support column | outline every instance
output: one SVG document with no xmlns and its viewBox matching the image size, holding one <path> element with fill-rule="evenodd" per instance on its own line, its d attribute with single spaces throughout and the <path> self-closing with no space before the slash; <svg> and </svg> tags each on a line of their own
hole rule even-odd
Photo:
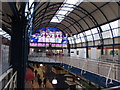
<svg viewBox="0 0 120 90">
<path fill-rule="evenodd" d="M 89 58 L 89 55 L 88 52 L 89 54 L 88 49 L 88 42 L 86 42 L 86 58 Z"/>
<path fill-rule="evenodd" d="M 69 57 L 70 55 L 70 47 L 71 49 L 69 42 L 69 40 L 67 44 L 68 52 Z"/>
<path fill-rule="evenodd" d="M 21 16 L 21 17 L 20 19 L 12 18 L 12 29 L 11 44 L 11 64 L 13 68 L 14 72 L 17 71 L 17 88 L 24 88 L 25 82 L 24 84 L 25 78 L 25 74 L 27 59 L 28 54 L 28 50 L 27 50 L 28 48 L 26 34 L 27 30 L 26 32 L 26 18 Z"/>
</svg>

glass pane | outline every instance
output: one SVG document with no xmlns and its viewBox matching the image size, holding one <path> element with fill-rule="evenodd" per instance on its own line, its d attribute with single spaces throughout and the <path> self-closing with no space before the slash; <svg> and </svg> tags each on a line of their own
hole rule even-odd
<svg viewBox="0 0 120 90">
<path fill-rule="evenodd" d="M 89 41 L 93 41 L 93 39 L 92 35 L 88 36 L 87 37 L 88 42 Z"/>
<path fill-rule="evenodd" d="M 85 39 L 83 38 L 81 38 L 82 42 L 85 42 Z"/>
<path fill-rule="evenodd" d="M 75 40 L 77 37 L 77 35 L 74 35 Z"/>
<path fill-rule="evenodd" d="M 103 32 L 104 31 L 109 30 L 110 29 L 109 24 L 106 24 L 101 26 Z"/>
<path fill-rule="evenodd" d="M 70 42 L 69 40 L 69 44 L 72 44 L 71 40 Z"/>
<path fill-rule="evenodd" d="M 92 34 L 98 33 L 98 32 L 97 28 L 93 28 L 92 30 L 91 28 Z"/>
<path fill-rule="evenodd" d="M 80 37 L 83 37 L 83 33 L 80 33 Z"/>
<path fill-rule="evenodd" d="M 85 31 L 86 36 L 87 35 L 91 35 L 91 31 L 89 30 L 87 31 Z"/>
<path fill-rule="evenodd" d="M 72 44 L 76 44 L 75 43 L 73 39 L 71 40 Z"/>
<path fill-rule="evenodd" d="M 80 39 L 76 39 L 76 43 L 80 43 L 82 41 Z"/>
<path fill-rule="evenodd" d="M 113 36 L 115 37 L 120 36 L 118 34 L 118 32 L 119 34 L 118 29 L 111 30 L 113 31 Z"/>
<path fill-rule="evenodd" d="M 118 26 L 118 20 L 115 21 L 110 23 L 112 29 L 115 28 L 119 27 Z"/>
<path fill-rule="evenodd" d="M 66 3 L 71 4 L 75 4 L 80 1 L 78 0 L 66 0 Z"/>
<path fill-rule="evenodd" d="M 107 31 L 102 33 L 103 38 L 112 38 L 112 36 L 111 31 Z"/>
<path fill-rule="evenodd" d="M 70 36 L 69 38 L 68 36 L 68 40 L 71 40 Z"/>
<path fill-rule="evenodd" d="M 94 40 L 99 40 L 100 39 L 99 34 L 94 34 L 93 37 L 94 35 Z"/>
</svg>

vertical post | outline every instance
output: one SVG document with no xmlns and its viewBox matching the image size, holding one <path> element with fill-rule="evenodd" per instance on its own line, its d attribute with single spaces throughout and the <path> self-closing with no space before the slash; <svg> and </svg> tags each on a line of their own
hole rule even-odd
<svg viewBox="0 0 120 90">
<path fill-rule="evenodd" d="M 86 58 L 89 58 L 88 51 L 88 42 L 86 42 Z"/>
<path fill-rule="evenodd" d="M 70 57 L 70 47 L 71 49 L 69 42 L 69 40 L 67 44 L 68 52 L 68 53 Z"/>
<path fill-rule="evenodd" d="M 25 73 L 27 60 L 28 50 L 28 44 L 26 36 L 26 31 L 27 33 L 26 28 L 26 18 L 23 16 L 22 15 L 20 19 L 12 18 L 12 28 L 11 43 L 11 65 L 13 66 L 14 72 L 17 71 L 17 77 L 18 75 L 17 80 L 17 88 L 24 88 L 25 82 L 24 84 L 25 78 Z"/>
<path fill-rule="evenodd" d="M 102 42 L 101 47 L 101 55 L 104 55 L 104 46 Z M 103 40 L 102 41 L 103 43 Z"/>
</svg>

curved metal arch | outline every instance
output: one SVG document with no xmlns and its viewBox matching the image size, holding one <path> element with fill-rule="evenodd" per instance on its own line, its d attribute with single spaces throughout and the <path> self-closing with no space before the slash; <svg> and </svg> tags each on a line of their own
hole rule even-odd
<svg viewBox="0 0 120 90">
<path fill-rule="evenodd" d="M 91 15 L 91 13 L 90 13 L 81 7 L 79 6 L 75 6 L 83 10 L 87 13 L 87 15 L 84 12 L 80 11 L 86 15 L 84 18 L 87 16 L 89 17 L 94 24 L 95 26 L 99 26 L 98 22 L 96 21 L 96 19 Z M 103 38 L 101 36 L 100 33 L 98 33 L 99 34 L 99 36 L 102 40 Z M 108 3 L 103 4 L 102 6 L 98 8 L 100 8 L 102 7 Z M 92 13 L 99 9 L 94 10 Z M 98 28 L 101 30 L 101 27 Z M 98 32 L 100 31 L 97 28 Z M 73 23 L 73 25 L 76 23 Z M 79 21 L 82 19 L 78 20 Z M 94 21 L 96 22 L 94 23 Z M 95 20 L 93 21 L 93 20 Z M 75 8 L 76 9 L 76 8 Z M 91 16 L 91 17 L 90 16 Z M 92 17 L 92 18 L 91 18 Z M 97 24 L 97 25 L 96 25 Z"/>
<path fill-rule="evenodd" d="M 39 17 L 42 16 L 41 14 Z M 38 21 L 37 19 L 36 23 Z M 73 7 L 68 7 L 71 8 Z M 65 7 L 66 7 L 66 6 L 65 5 Z"/>
<path fill-rule="evenodd" d="M 90 17 L 89 18 L 92 20 Z M 92 16 L 92 18 L 93 18 L 93 17 Z M 95 20 L 95 19 L 94 18 L 94 20 Z M 97 24 L 98 26 L 98 23 Z M 96 24 L 95 23 L 95 25 L 96 25 Z"/>
<path fill-rule="evenodd" d="M 48 2 L 46 8 L 45 6 L 45 10 L 42 16 L 42 18 L 40 22 L 41 23 L 44 17 L 44 15 L 45 15 L 50 3 L 51 2 Z"/>
<path fill-rule="evenodd" d="M 57 27 L 51 26 L 49 27 L 54 27 L 55 28 L 58 29 L 65 35 L 65 32 L 59 28 L 56 28 Z M 41 29 L 40 27 L 39 29 Z M 42 28 L 43 28 L 43 27 L 42 26 Z"/>
<path fill-rule="evenodd" d="M 83 32 L 84 38 L 86 37 Z M 72 32 L 69 28 L 68 29 Z M 48 17 L 47 19 L 49 19 Z M 65 19 L 64 21 L 66 21 Z M 79 38 L 81 39 L 81 37 Z M 49 15 L 48 14 L 48 16 L 49 16 Z M 47 16 L 46 15 L 46 17 L 47 17 Z M 46 21 L 46 23 L 47 23 L 47 22 Z M 49 22 L 48 21 L 48 23 L 49 23 Z M 43 24 L 43 23 L 42 22 L 42 24 Z M 61 24 L 61 23 L 60 22 L 60 24 Z M 63 25 L 64 25 L 64 24 L 63 23 Z M 67 31 L 67 30 L 66 29 L 66 31 Z M 86 39 L 85 40 L 86 42 Z M 83 40 L 81 40 L 81 41 L 82 41 Z"/>
<path fill-rule="evenodd" d="M 85 33 L 83 33 L 85 41 L 86 41 L 86 44 L 88 42 L 87 37 Z M 95 26 L 95 24 L 89 16 L 88 16 L 94 24 Z M 87 16 L 84 12 L 81 11 L 81 12 Z M 83 20 L 83 19 L 84 18 L 80 19 Z M 65 27 L 64 31 L 66 29 Z M 76 6 L 75 4 L 74 6 Z M 80 7 L 79 6 L 79 8 L 80 8 Z M 79 10 L 78 9 L 78 11 L 79 11 Z M 68 27 L 67 26 L 67 28 L 68 28 Z M 92 37 L 93 37 L 93 36 L 92 35 Z M 94 42 L 94 39 L 93 40 Z"/>
<path fill-rule="evenodd" d="M 78 23 L 76 24 L 79 28 L 80 25 L 74 18 L 72 18 L 69 16 L 63 15 L 71 19 L 75 22 Z M 83 18 L 77 14 L 78 13 L 72 12 L 70 13 L 72 13 L 80 18 Z M 86 25 L 90 28 L 87 22 L 83 19 L 82 19 L 86 24 Z M 59 15 L 60 15 L 60 14 L 56 14 Z M 78 24 L 79 24 L 79 26 L 77 25 Z M 69 10 L 68 12 L 70 12 Z M 47 16 L 49 16 L 48 14 Z M 50 13 L 50 15 L 51 15 L 51 14 Z M 63 14 L 61 14 L 61 15 L 62 15 Z M 47 19 L 47 18 L 46 17 L 46 19 Z M 79 32 L 78 31 L 78 33 L 79 33 Z"/>
<path fill-rule="evenodd" d="M 77 21 L 69 16 L 66 17 L 70 18 L 70 19 L 68 19 L 69 21 L 66 20 L 63 20 L 67 22 L 71 25 L 71 23 L 69 21 L 71 21 L 72 20 L 76 22 Z M 53 14 L 46 15 L 45 17 L 49 17 L 49 16 L 52 16 Z M 63 15 L 63 14 L 56 14 L 61 16 L 66 16 L 66 15 Z M 78 31 L 75 26 L 73 26 L 78 33 Z M 47 18 L 43 20 L 46 20 L 51 18 Z M 79 27 L 76 23 L 77 27 Z M 78 23 L 78 24 L 81 25 Z M 72 19 L 70 20 L 70 19 Z M 83 29 L 83 28 L 81 27 Z M 38 21 L 39 22 L 39 21 Z M 38 25 L 38 24 L 37 25 Z"/>
<path fill-rule="evenodd" d="M 49 7 L 53 7 L 54 8 L 53 6 L 57 5 L 55 6 L 59 5 L 61 5 L 61 3 L 56 3 L 58 4 L 53 4 L 49 5 Z M 45 7 L 39 11 L 36 15 L 36 17 L 39 13 L 40 12 L 44 11 L 45 9 Z M 44 13 L 39 16 L 39 17 L 43 15 Z M 59 6 L 59 7 L 60 7 L 61 6 Z M 39 8 L 40 8 L 40 7 L 39 6 Z"/>
<path fill-rule="evenodd" d="M 69 18 L 71 19 L 76 22 L 78 22 L 76 20 L 70 17 Z M 39 19 L 36 21 L 34 22 L 39 22 L 40 19 Z M 57 10 L 53 10 L 49 12 L 55 11 Z M 50 15 L 46 15 L 48 16 L 52 15 L 51 13 Z M 67 16 L 65 15 L 64 15 L 65 17 Z M 60 15 L 60 14 L 56 14 L 59 15 Z M 77 29 L 76 31 L 78 32 Z M 61 15 L 62 15 L 63 14 L 61 14 Z M 39 17 L 40 17 L 40 16 L 39 15 Z M 45 17 L 46 17 L 46 16 L 45 15 Z"/>
<path fill-rule="evenodd" d="M 87 14 L 86 14 L 80 10 L 81 12 L 86 15 L 84 18 L 87 16 L 91 19 L 92 22 L 94 23 L 95 26 L 99 26 L 98 22 L 96 20 L 95 18 L 91 15 L 91 13 L 88 12 L 86 10 L 79 6 L 73 5 L 85 11 Z M 100 31 L 97 28 L 98 32 Z M 100 33 L 98 33 L 100 37 Z M 81 19 L 77 21 L 80 21 Z M 73 24 L 74 25 L 75 23 Z M 75 8 L 75 9 L 77 9 Z M 90 17 L 90 16 L 92 16 Z M 100 27 L 99 28 L 100 29 Z M 79 11 L 79 10 L 78 10 Z M 96 10 L 95 11 L 96 11 Z M 91 18 L 92 17 L 92 18 Z M 94 21 L 93 21 L 94 20 Z M 94 22 L 95 21 L 95 22 Z M 97 25 L 96 24 L 97 24 Z M 65 28 L 66 29 L 66 28 Z M 101 37 L 100 38 L 101 38 Z"/>
<path fill-rule="evenodd" d="M 36 10 L 35 8 L 32 15 L 34 21 L 35 12 L 36 13 L 38 9 L 41 9 L 39 8 L 46 4 L 45 1 L 44 3 L 41 4 L 43 5 L 40 5 Z M 39 5 L 40 3 L 36 5 L 35 7 L 36 9 L 37 5 Z M 40 13 L 35 14 L 38 15 Z"/>
<path fill-rule="evenodd" d="M 58 4 L 52 4 L 48 6 L 50 7 L 56 5 L 62 5 L 62 3 L 56 3 Z M 40 12 L 44 10 L 44 7 L 43 9 L 39 11 L 36 15 L 36 17 L 39 13 Z M 43 6 L 40 6 L 36 11 L 41 7 Z M 47 2 L 43 3 L 46 4 L 46 3 Z M 35 12 L 34 11 L 34 13 L 35 13 Z"/>
<path fill-rule="evenodd" d="M 91 14 L 81 7 L 78 8 L 80 8 L 87 12 L 88 14 L 89 15 L 90 15 L 97 24 L 97 27 L 98 25 L 100 30 L 101 30 L 101 28 L 96 20 Z M 100 38 L 101 38 L 102 41 L 101 41 L 103 44 L 103 36 L 102 38 L 100 34 L 102 33 L 98 33 Z M 100 31 L 98 29 L 97 28 L 98 32 Z M 106 3 L 103 5 L 102 5 L 103 7 Z M 90 17 L 89 18 L 92 20 Z M 87 15 L 86 14 L 86 16 L 87 16 Z M 95 43 L 94 44 L 95 46 Z"/>
<path fill-rule="evenodd" d="M 49 13 L 49 11 L 52 12 L 54 10 L 54 11 L 57 11 L 57 9 L 59 9 L 60 6 L 57 6 L 57 4 L 54 5 L 55 7 L 53 7 L 53 5 L 49 5 L 49 8 L 51 8 L 49 11 L 47 10 L 46 13 Z M 36 16 L 37 19 L 38 17 L 43 16 L 44 13 L 43 12 L 45 9 L 44 7 L 42 10 L 38 12 L 38 13 L 40 12 L 41 14 L 37 17 L 38 14 Z M 57 8 L 57 9 L 54 9 L 54 8 Z M 51 9 L 53 9 L 51 10 Z M 58 4 L 59 5 L 59 4 Z M 56 6 L 55 6 L 56 5 Z M 52 8 L 51 8 L 52 7 Z"/>
<path fill-rule="evenodd" d="M 72 33 L 70 29 L 68 27 L 69 31 L 69 33 L 67 30 L 64 31 L 67 31 L 67 32 L 70 36 L 70 33 Z M 63 24 L 59 24 L 61 25 L 65 27 L 67 27 Z M 41 24 L 45 24 L 47 23 L 43 23 Z M 55 26 L 55 28 L 56 28 L 56 27 Z"/>
<path fill-rule="evenodd" d="M 43 27 L 52 27 L 57 28 L 53 25 L 46 25 L 44 26 L 43 26 L 37 29 L 39 29 Z M 62 30 L 61 28 L 57 27 L 58 30 L 59 28 L 62 32 L 70 34 L 70 32 Z M 44 22 L 44 24 L 45 24 L 45 23 Z"/>
<path fill-rule="evenodd" d="M 83 18 L 81 16 L 74 12 L 71 12 L 72 13 L 80 18 Z M 86 24 L 86 25 L 90 28 L 87 22 L 83 19 L 82 19 Z M 74 21 L 78 23 L 77 24 L 74 24 L 76 25 L 79 27 L 80 26 L 81 26 L 76 20 Z M 94 44 L 95 46 L 95 42 L 92 32 L 91 35 L 93 39 Z M 69 17 L 71 16 L 67 16 L 65 17 Z M 80 37 L 79 37 L 80 39 L 82 38 Z M 77 25 L 78 24 L 79 24 L 79 26 Z M 69 12 L 71 11 L 67 11 Z M 58 13 L 57 15 L 59 15 Z M 73 18 L 72 17 L 72 19 L 73 19 Z"/>
<path fill-rule="evenodd" d="M 97 9 L 98 7 L 98 9 L 102 14 L 105 18 L 107 22 L 109 22 L 109 21 L 107 17 L 104 13 L 103 11 L 102 13 L 102 11 L 98 6 L 91 2 L 89 3 L 92 3 Z M 109 25 L 110 29 L 113 39 L 113 52 L 114 50 L 114 44 L 115 42 L 113 33 L 110 23 L 108 23 Z M 113 55 L 114 57 L 114 52 Z M 118 4 L 117 2 L 116 4 Z"/>
<path fill-rule="evenodd" d="M 49 22 L 44 22 L 46 23 L 41 23 L 41 25 L 47 23 L 49 24 Z M 72 33 L 72 32 L 69 28 L 70 33 Z M 63 25 L 67 27 L 67 26 L 63 24 Z M 48 17 L 47 19 L 49 19 Z M 67 20 L 66 22 L 68 22 Z M 37 25 L 39 25 L 38 23 Z M 66 29 L 65 31 L 67 31 Z M 60 22 L 60 24 L 61 24 L 61 23 Z M 37 26 L 36 25 L 36 27 L 37 27 Z"/>
<path fill-rule="evenodd" d="M 79 15 L 76 16 L 81 17 Z M 73 7 L 68 7 L 71 8 Z M 71 13 L 73 13 L 72 11 Z M 65 5 L 65 7 L 66 7 L 66 6 Z"/>
<path fill-rule="evenodd" d="M 49 16 L 48 14 L 46 17 Z M 69 28 L 68 29 L 72 32 Z M 80 37 L 79 37 L 80 39 L 82 38 Z M 48 17 L 47 19 L 49 19 Z M 64 21 L 66 21 L 65 19 Z M 64 16 L 64 15 L 63 14 L 63 16 Z M 46 23 L 47 23 L 47 22 L 46 21 Z M 49 25 L 49 22 L 48 23 Z M 60 24 L 61 24 L 61 23 L 60 22 Z M 84 34 L 83 33 L 83 35 L 84 35 Z M 82 41 L 82 40 L 81 39 L 81 41 Z"/>
</svg>

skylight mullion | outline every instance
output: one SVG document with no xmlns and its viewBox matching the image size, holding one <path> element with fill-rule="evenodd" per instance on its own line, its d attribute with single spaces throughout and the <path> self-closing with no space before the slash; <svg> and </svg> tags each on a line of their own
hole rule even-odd
<svg viewBox="0 0 120 90">
<path fill-rule="evenodd" d="M 55 16 L 52 18 L 51 22 L 61 23 L 60 22 L 66 17 L 62 18 L 61 19 L 60 21 L 58 16 L 58 20 L 54 20 L 54 17 L 55 17 L 59 14 L 65 16 L 67 16 L 72 10 L 73 12 L 73 10 L 75 7 L 75 5 L 79 5 L 83 0 L 65 0 L 65 1 L 61 6 L 57 12 Z"/>
</svg>

